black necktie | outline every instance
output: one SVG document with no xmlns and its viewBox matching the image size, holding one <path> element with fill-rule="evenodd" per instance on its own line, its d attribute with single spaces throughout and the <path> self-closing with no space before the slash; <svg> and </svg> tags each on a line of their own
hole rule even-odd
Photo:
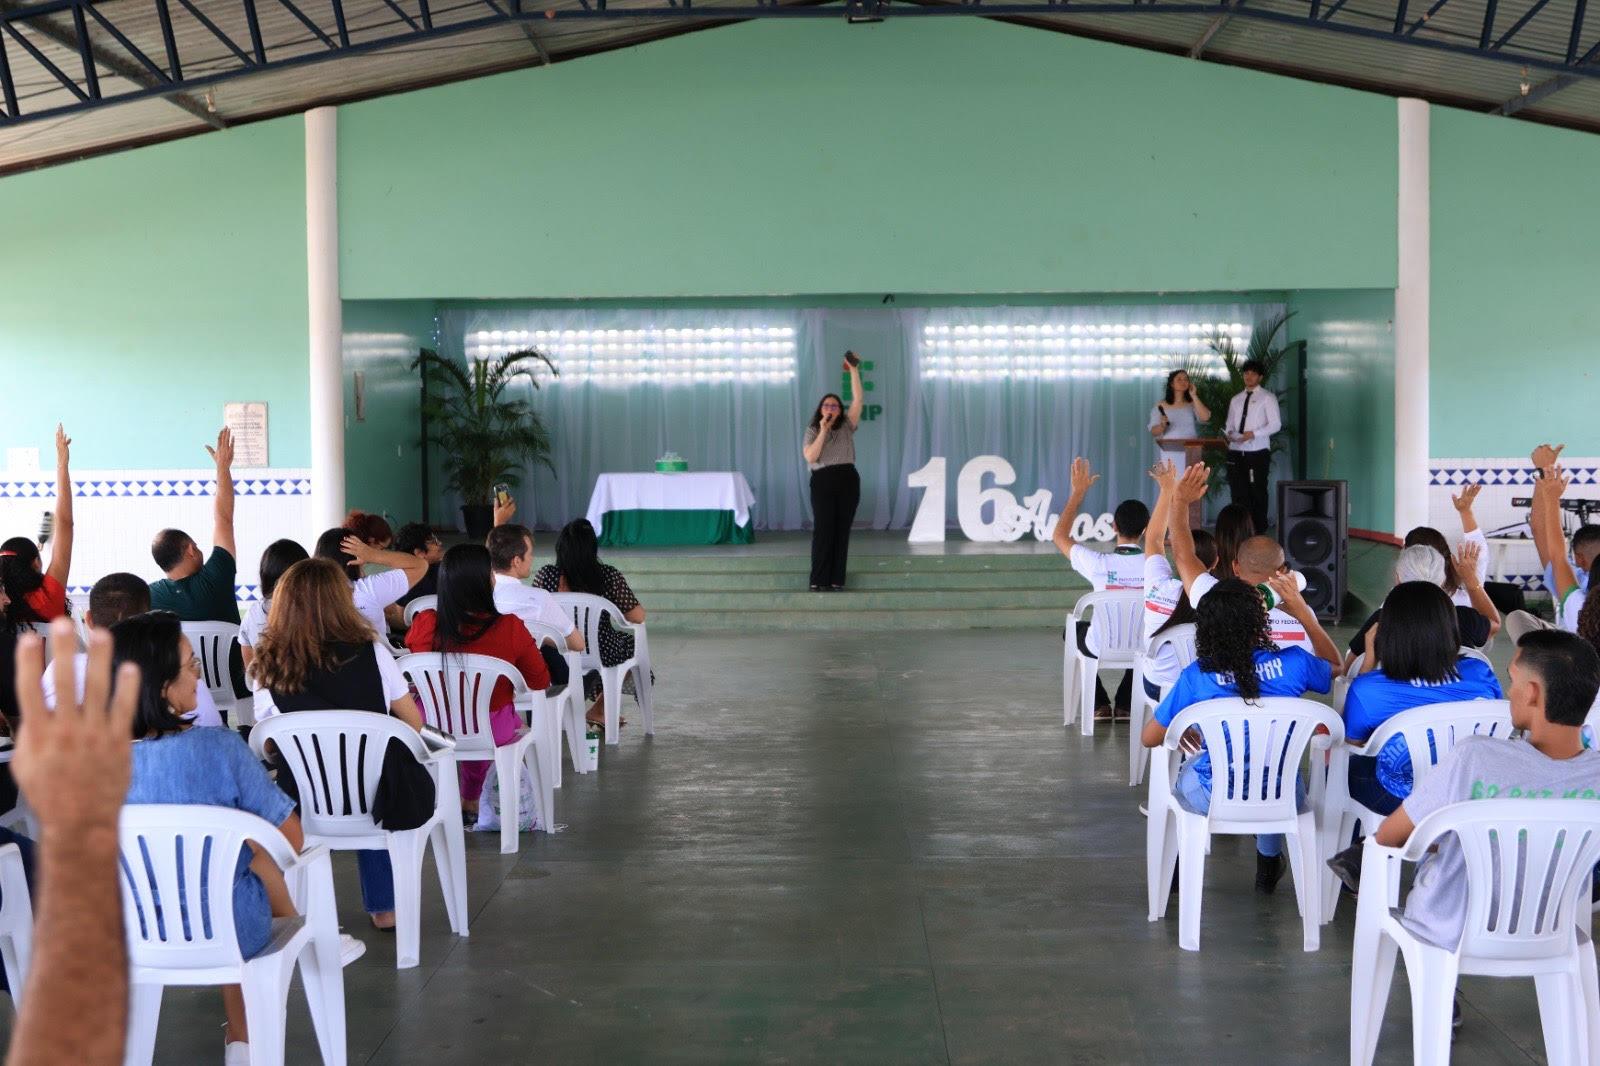
<svg viewBox="0 0 1600 1066">
<path fill-rule="evenodd" d="M 1241 410 L 1241 416 L 1238 424 L 1237 431 L 1241 433 L 1245 432 L 1246 421 L 1250 405 L 1253 395 L 1253 390 L 1247 390 L 1245 394 L 1245 400 Z"/>
</svg>

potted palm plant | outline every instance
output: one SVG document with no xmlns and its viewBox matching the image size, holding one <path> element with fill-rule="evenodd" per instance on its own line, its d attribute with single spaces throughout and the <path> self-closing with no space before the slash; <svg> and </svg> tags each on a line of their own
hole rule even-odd
<svg viewBox="0 0 1600 1066">
<path fill-rule="evenodd" d="M 1294 311 L 1275 313 L 1254 324 L 1246 351 L 1242 355 L 1236 351 L 1231 336 L 1219 331 L 1207 341 L 1213 355 L 1189 359 L 1184 366 L 1200 399 L 1212 413 L 1212 419 L 1201 428 L 1204 435 L 1222 437 L 1227 412 L 1232 399 L 1245 388 L 1241 368 L 1247 361 L 1256 360 L 1264 366 L 1266 387 L 1271 388 L 1278 379 L 1277 372 L 1292 347 L 1280 343 L 1280 336 Z M 1211 482 L 1213 490 L 1224 482 L 1226 453 L 1222 450 L 1206 453 L 1204 460 L 1213 470 Z M 1291 433 L 1287 428 L 1273 441 L 1274 448 L 1284 447 Z M 1224 363 L 1224 375 L 1215 374 L 1215 360 L 1219 356 Z M 1282 391 L 1273 387 L 1273 392 L 1282 400 Z"/>
<path fill-rule="evenodd" d="M 511 352 L 492 359 L 470 359 L 464 364 L 440 356 L 434 351 L 422 348 L 411 367 L 421 371 L 424 381 L 424 442 L 441 448 L 446 485 L 460 494 L 467 536 L 478 541 L 486 536 L 492 524 L 494 488 L 499 483 L 518 485 L 522 468 L 538 462 L 553 472 L 550 435 L 527 398 L 511 395 L 511 387 L 518 378 L 525 378 L 532 389 L 541 387 L 536 372 L 541 363 L 553 376 L 559 372 L 547 356 L 531 348 Z"/>
</svg>

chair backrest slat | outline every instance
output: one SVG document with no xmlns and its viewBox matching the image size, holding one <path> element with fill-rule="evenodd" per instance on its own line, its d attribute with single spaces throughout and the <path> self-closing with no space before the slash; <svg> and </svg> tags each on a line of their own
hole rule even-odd
<svg viewBox="0 0 1600 1066">
<path fill-rule="evenodd" d="M 182 627 L 202 665 L 202 680 L 220 707 L 232 707 L 236 699 L 230 668 L 232 649 L 238 640 L 240 629 L 238 625 L 220 622 L 183 622 Z"/>
<path fill-rule="evenodd" d="M 1343 722 L 1328 706 L 1306 699 L 1267 696 L 1251 703 L 1239 698 L 1215 699 L 1193 704 L 1176 715 L 1167 731 L 1173 741 L 1191 726 L 1201 733 L 1212 767 L 1211 818 L 1238 821 L 1291 818 L 1296 814 L 1296 780 L 1307 749 L 1318 726 L 1326 726 L 1334 741 L 1343 738 Z"/>
<path fill-rule="evenodd" d="M 519 670 L 509 662 L 488 655 L 427 652 L 401 656 L 397 661 L 402 674 L 414 688 L 425 723 L 457 738 L 457 753 L 468 751 L 493 751 L 494 745 L 491 718 L 493 693 L 500 679 L 509 681 L 516 699 L 526 694 L 527 686 Z"/>
<path fill-rule="evenodd" d="M 612 626 L 627 625 L 614 605 L 605 598 L 591 594 L 567 592 L 553 594 L 557 604 L 573 618 L 576 627 L 584 634 L 585 650 L 578 654 L 584 669 L 598 669 L 601 665 L 600 652 L 600 623 L 603 618 L 612 617 Z"/>
<path fill-rule="evenodd" d="M 409 726 L 387 715 L 367 711 L 326 710 L 281 714 L 257 723 L 250 735 L 251 748 L 262 754 L 268 741 L 277 746 L 295 779 L 301 797 L 301 816 L 308 833 L 336 836 L 353 835 L 364 830 L 378 832 L 370 817 L 388 744 L 397 739 L 421 760 L 427 756 L 421 739 Z"/>
<path fill-rule="evenodd" d="M 1081 597 L 1074 609 L 1080 619 L 1087 618 L 1097 641 L 1102 658 L 1115 657 L 1130 659 L 1144 648 L 1143 625 L 1143 592 L 1134 591 L 1091 592 Z"/>
<path fill-rule="evenodd" d="M 1365 749 L 1374 755 L 1395 737 L 1403 737 L 1410 755 L 1413 788 L 1419 785 L 1438 763 L 1465 737 L 1479 735 L 1508 738 L 1512 730 L 1509 702 L 1502 699 L 1445 702 L 1417 707 L 1397 714 L 1380 725 L 1365 742 Z"/>
</svg>

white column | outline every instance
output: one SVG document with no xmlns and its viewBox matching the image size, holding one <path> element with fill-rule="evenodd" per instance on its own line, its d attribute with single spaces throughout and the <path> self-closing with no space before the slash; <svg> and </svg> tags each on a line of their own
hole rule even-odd
<svg viewBox="0 0 1600 1066">
<path fill-rule="evenodd" d="M 306 215 L 308 270 L 309 382 L 313 535 L 341 523 L 345 514 L 345 489 L 342 354 L 342 319 L 338 248 L 337 129 L 335 107 L 321 107 L 305 112 L 306 142 Z"/>
<path fill-rule="evenodd" d="M 1418 99 L 1399 99 L 1398 103 L 1398 282 L 1395 294 L 1394 342 L 1395 346 L 1394 418 L 1395 434 L 1394 497 L 1394 532 L 1399 536 L 1428 521 L 1430 306 L 1430 173 L 1429 104 Z"/>
</svg>

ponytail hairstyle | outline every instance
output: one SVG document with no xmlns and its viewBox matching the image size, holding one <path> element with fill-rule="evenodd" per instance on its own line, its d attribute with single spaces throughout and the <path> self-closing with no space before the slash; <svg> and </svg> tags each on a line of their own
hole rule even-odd
<svg viewBox="0 0 1600 1066">
<path fill-rule="evenodd" d="M 1210 571 L 1220 582 L 1236 576 L 1234 569 L 1240 546 L 1256 534 L 1250 510 L 1241 504 L 1229 503 L 1218 512 L 1215 525 L 1216 559 Z"/>
<path fill-rule="evenodd" d="M 393 542 L 394 534 L 389 524 L 382 516 L 363 512 L 358 510 L 352 510 L 345 518 L 343 526 L 348 529 L 365 543 L 373 547 L 384 548 Z"/>
<path fill-rule="evenodd" d="M 1588 572 L 1589 586 L 1579 613 L 1576 627 L 1578 635 L 1600 651 L 1600 584 L 1595 584 L 1600 578 L 1600 555 L 1597 555 Z"/>
<path fill-rule="evenodd" d="M 25 601 L 25 597 L 41 587 L 44 579 L 40 565 L 40 552 L 34 542 L 25 537 L 13 537 L 0 544 L 0 584 L 9 599 L 4 621 L 12 629 L 42 621 Z"/>
<path fill-rule="evenodd" d="M 1239 696 L 1249 702 L 1260 698 L 1260 681 L 1255 668 L 1255 653 L 1260 650 L 1276 651 L 1276 647 L 1271 640 L 1266 605 L 1260 593 L 1238 578 L 1219 581 L 1204 597 L 1195 609 L 1197 621 L 1197 660 L 1202 670 L 1230 678 Z"/>
<path fill-rule="evenodd" d="M 1432 548 L 1442 556 L 1444 561 L 1444 580 L 1440 586 L 1448 596 L 1452 596 L 1462 586 L 1448 542 L 1440 531 L 1432 527 L 1420 526 L 1411 530 L 1404 539 L 1403 546 L 1407 548 L 1418 545 L 1423 545 Z"/>
</svg>

